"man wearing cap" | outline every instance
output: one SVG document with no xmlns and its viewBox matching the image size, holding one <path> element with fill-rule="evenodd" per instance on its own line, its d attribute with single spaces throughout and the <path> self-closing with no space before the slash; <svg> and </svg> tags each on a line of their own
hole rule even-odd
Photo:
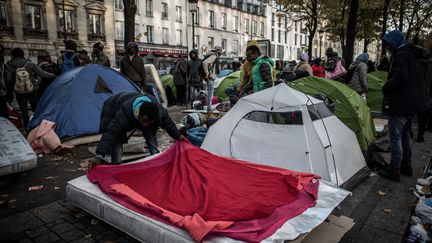
<svg viewBox="0 0 432 243">
<path fill-rule="evenodd" d="M 101 66 L 111 67 L 109 59 L 107 55 L 103 52 L 104 46 L 101 42 L 98 42 L 93 45 L 93 47 L 92 60 L 94 64 L 103 65 Z"/>
<path fill-rule="evenodd" d="M 217 74 L 219 74 L 219 58 L 222 53 L 222 48 L 218 46 L 212 49 L 210 53 L 205 56 L 202 63 L 203 63 L 204 75 L 205 73 L 204 79 L 206 83 L 207 87 L 207 111 L 210 112 L 211 110 L 211 105 L 214 91 L 213 84 Z"/>
<path fill-rule="evenodd" d="M 143 59 L 138 56 L 138 45 L 134 42 L 129 42 L 126 47 L 126 53 L 125 57 L 121 60 L 120 65 L 120 72 L 127 77 L 132 81 L 144 91 L 146 91 L 146 72 Z"/>
</svg>

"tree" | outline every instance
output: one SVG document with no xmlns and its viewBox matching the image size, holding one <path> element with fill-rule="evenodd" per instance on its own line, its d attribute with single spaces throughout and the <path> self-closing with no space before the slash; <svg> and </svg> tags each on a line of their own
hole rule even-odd
<svg viewBox="0 0 432 243">
<path fill-rule="evenodd" d="M 359 5 L 359 0 L 351 0 L 347 26 L 346 43 L 343 53 L 343 58 L 344 58 L 347 65 L 348 66 L 350 65 L 353 59 L 354 52 L 354 48 L 356 36 L 357 21 Z"/>
<path fill-rule="evenodd" d="M 135 40 L 135 17 L 137 10 L 136 0 L 123 0 L 124 8 L 124 45 L 126 50 L 126 45 L 130 42 L 134 42 Z"/>
<path fill-rule="evenodd" d="M 306 30 L 302 30 L 308 34 L 308 54 L 311 55 L 312 53 L 313 39 L 318 28 L 319 16 L 321 15 L 321 11 L 323 7 L 327 0 L 277 0 L 277 4 L 283 7 L 283 11 L 289 13 L 293 13 L 294 19 L 296 22 L 300 21 L 305 23 Z"/>
<path fill-rule="evenodd" d="M 381 39 L 383 38 L 387 31 L 387 25 L 388 15 L 390 4 L 390 0 L 386 0 L 384 1 L 383 12 L 383 22 L 382 26 Z M 386 50 L 384 46 L 384 43 L 382 43 L 381 50 L 381 55 L 382 57 L 386 55 Z"/>
</svg>

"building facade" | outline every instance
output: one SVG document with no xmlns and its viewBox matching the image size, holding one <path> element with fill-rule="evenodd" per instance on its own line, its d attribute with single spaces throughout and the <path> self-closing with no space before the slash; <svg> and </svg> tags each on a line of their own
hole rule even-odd
<svg viewBox="0 0 432 243">
<path fill-rule="evenodd" d="M 105 51 L 110 57 L 114 57 L 113 7 L 112 0 L 64 0 L 64 9 L 62 0 L 0 0 L 0 42 L 9 50 L 13 48 L 18 47 L 23 49 L 26 57 L 36 63 L 37 61 L 37 56 L 46 51 L 50 53 L 55 60 L 61 50 L 64 50 L 64 21 L 66 21 L 66 32 L 67 38 L 76 41 L 79 49 L 85 49 L 91 52 L 93 43 L 100 41 L 105 45 Z"/>
</svg>

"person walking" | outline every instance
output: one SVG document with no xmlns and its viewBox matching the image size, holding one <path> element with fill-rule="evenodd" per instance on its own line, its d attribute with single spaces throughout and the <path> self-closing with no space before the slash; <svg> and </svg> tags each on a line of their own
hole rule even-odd
<svg viewBox="0 0 432 243">
<path fill-rule="evenodd" d="M 388 121 L 390 142 L 391 154 L 390 165 L 388 169 L 378 172 L 381 176 L 396 182 L 400 181 L 400 174 L 408 176 L 412 176 L 412 160 L 411 127 L 414 116 L 419 112 L 426 110 L 426 100 L 423 89 L 423 78 L 421 74 L 421 68 L 419 59 L 424 53 L 423 49 L 413 45 L 407 44 L 403 33 L 398 30 L 393 30 L 384 36 L 383 41 L 385 48 L 391 52 L 392 58 L 387 81 L 382 88 L 383 94 L 383 113 L 388 115 Z"/>
<path fill-rule="evenodd" d="M 94 64 L 103 65 L 101 66 L 111 67 L 110 62 L 110 61 L 107 55 L 103 52 L 104 46 L 101 42 L 98 42 L 93 45 L 92 61 Z"/>
<path fill-rule="evenodd" d="M 220 69 L 219 68 L 219 58 L 222 53 L 222 47 L 217 46 L 212 49 L 210 53 L 205 56 L 202 62 L 203 67 L 204 71 L 204 79 L 206 83 L 207 87 L 207 112 L 211 112 L 211 108 L 214 90 L 214 81 L 219 73 Z"/>
<path fill-rule="evenodd" d="M 321 64 L 322 61 L 321 58 L 317 58 L 313 60 L 313 64 L 311 68 L 312 68 L 313 76 L 323 78 L 325 77 L 325 72 L 324 68 Z"/>
<path fill-rule="evenodd" d="M 126 47 L 126 54 L 123 58 L 120 63 L 120 72 L 127 77 L 137 85 L 142 91 L 147 91 L 146 80 L 146 72 L 143 59 L 138 55 L 138 45 L 134 42 L 129 42 Z"/>
<path fill-rule="evenodd" d="M 370 56 L 366 53 L 361 53 L 356 59 L 350 66 L 349 71 L 350 69 L 353 73 L 351 78 L 348 82 L 347 85 L 361 96 L 364 101 L 366 101 L 366 94 L 368 90 L 367 75 L 368 68 L 367 64 L 366 64 Z"/>
</svg>

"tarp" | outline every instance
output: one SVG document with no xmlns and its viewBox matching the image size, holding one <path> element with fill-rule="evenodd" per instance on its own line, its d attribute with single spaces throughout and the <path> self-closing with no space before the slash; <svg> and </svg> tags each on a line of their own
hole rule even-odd
<svg viewBox="0 0 432 243">
<path fill-rule="evenodd" d="M 39 102 L 34 115 L 29 125 L 31 129 L 40 125 L 43 119 L 51 121 L 56 123 L 55 131 L 60 138 L 72 137 L 99 133 L 100 116 L 103 104 L 110 96 L 122 92 L 141 92 L 139 88 L 125 77 L 116 71 L 110 68 L 98 65 L 91 64 L 73 69 L 63 74 L 57 78 L 51 83 L 42 96 Z"/>
<path fill-rule="evenodd" d="M 161 76 L 160 75 L 160 79 L 164 88 L 168 86 L 169 87 L 170 87 L 176 99 L 177 97 L 177 95 L 176 88 L 173 81 L 173 76 L 170 74 L 165 74 Z"/>
<path fill-rule="evenodd" d="M 318 177 L 309 173 L 302 173 L 225 158 L 211 154 L 186 142 L 178 142 L 161 155 L 141 163 L 114 166 L 110 165 L 101 165 L 91 169 L 88 174 L 89 180 L 99 185 L 100 189 L 111 196 L 114 200 L 128 208 L 140 213 L 165 222 L 187 229 L 194 240 L 200 240 L 210 233 L 215 233 L 241 240 L 257 242 L 264 239 L 272 234 L 288 220 L 300 214 L 309 208 L 314 206 L 318 190 L 318 182 L 313 179 Z"/>
<path fill-rule="evenodd" d="M 225 91 L 228 88 L 233 88 L 234 86 L 235 85 L 239 83 L 240 77 L 240 71 L 230 73 L 228 76 L 223 77 L 221 82 L 219 83 L 215 89 L 215 95 L 221 99 L 223 99 L 222 100 L 227 98 L 227 94 L 226 96 Z"/>
<path fill-rule="evenodd" d="M 382 103 L 383 97 L 382 88 L 385 83 L 386 82 L 388 73 L 384 71 L 375 71 L 377 72 L 372 72 L 368 74 L 367 75 L 368 88 L 367 97 L 367 103 L 369 107 L 372 111 L 381 112 L 382 108 Z"/>
<path fill-rule="evenodd" d="M 336 81 L 323 78 L 313 77 L 306 77 L 289 83 L 289 86 L 295 89 L 310 95 L 315 95 L 320 94 L 329 97 L 335 104 L 335 110 L 334 114 L 348 127 L 355 133 L 360 146 L 363 151 L 367 150 L 368 145 L 373 141 L 376 135 L 375 129 L 372 117 L 368 106 L 356 92 L 344 84 Z"/>
</svg>

